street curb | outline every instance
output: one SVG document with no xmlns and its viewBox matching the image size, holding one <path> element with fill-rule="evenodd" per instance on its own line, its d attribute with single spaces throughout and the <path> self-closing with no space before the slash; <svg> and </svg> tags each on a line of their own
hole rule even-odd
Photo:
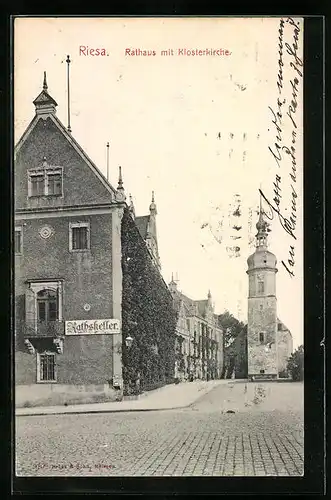
<svg viewBox="0 0 331 500">
<path fill-rule="evenodd" d="M 42 416 L 65 415 L 89 414 L 111 413 L 138 412 L 162 411 L 187 408 L 194 403 L 189 403 L 188 405 L 184 406 L 169 407 L 157 408 L 152 408 L 130 409 L 121 409 L 117 410 L 107 409 L 93 410 L 77 411 L 63 412 L 37 413 L 33 413 L 15 414 L 16 417 L 37 416 Z"/>
<path fill-rule="evenodd" d="M 142 408 L 120 409 L 116 410 L 112 409 L 106 409 L 86 410 L 62 411 L 47 412 L 47 413 L 41 411 L 37 413 L 29 413 L 29 412 L 17 414 L 15 413 L 15 417 L 39 416 L 58 415 L 66 415 L 89 414 L 112 413 L 137 412 L 162 411 L 188 408 L 197 402 L 201 399 L 207 394 L 217 387 L 219 385 L 215 385 L 203 394 L 201 394 L 198 398 L 186 405 L 176 406 L 171 407 L 153 408 Z"/>
</svg>

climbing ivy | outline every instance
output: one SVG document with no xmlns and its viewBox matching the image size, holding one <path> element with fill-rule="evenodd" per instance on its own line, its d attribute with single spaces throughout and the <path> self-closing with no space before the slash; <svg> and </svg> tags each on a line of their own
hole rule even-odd
<svg viewBox="0 0 331 500">
<path fill-rule="evenodd" d="M 126 207 L 123 214 L 121 230 L 122 254 L 123 289 L 122 295 L 123 367 L 123 375 L 125 386 L 131 388 L 131 392 L 141 392 L 173 381 L 175 365 L 175 333 L 177 318 L 173 305 L 173 300 L 169 290 L 160 273 L 153 263 L 145 242 L 140 234 L 134 221 Z M 125 347 L 125 339 L 128 335 L 134 339 L 130 351 Z"/>
</svg>

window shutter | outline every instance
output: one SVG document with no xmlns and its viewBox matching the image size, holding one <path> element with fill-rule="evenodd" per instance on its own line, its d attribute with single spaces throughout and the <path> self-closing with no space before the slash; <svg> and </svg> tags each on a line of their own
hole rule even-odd
<svg viewBox="0 0 331 500">
<path fill-rule="evenodd" d="M 29 287 L 26 291 L 25 298 L 25 314 L 26 322 L 31 326 L 33 326 L 36 318 L 35 296 L 35 295 L 34 291 L 30 288 Z"/>
</svg>

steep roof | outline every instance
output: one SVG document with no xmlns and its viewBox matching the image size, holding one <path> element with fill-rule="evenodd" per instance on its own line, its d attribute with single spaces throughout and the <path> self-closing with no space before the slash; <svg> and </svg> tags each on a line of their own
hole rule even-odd
<svg viewBox="0 0 331 500">
<path fill-rule="evenodd" d="M 138 229 L 141 235 L 145 240 L 147 236 L 148 225 L 149 221 L 149 215 L 144 215 L 146 216 L 140 216 L 135 218 L 135 222 Z"/>
<path fill-rule="evenodd" d="M 203 316 L 205 313 L 208 302 L 208 300 L 197 300 L 199 301 L 195 301 L 198 307 L 199 314 Z"/>
<path fill-rule="evenodd" d="M 291 333 L 287 326 L 278 318 L 277 319 L 278 329 L 284 331 L 288 331 L 291 335 Z"/>
<path fill-rule="evenodd" d="M 67 129 L 58 118 L 55 113 L 55 107 L 52 111 L 48 110 L 44 112 L 44 116 L 52 120 L 58 129 L 90 168 L 99 180 L 110 193 L 114 194 L 116 190 L 108 181 L 106 178 L 78 143 Z M 47 103 L 51 103 L 52 105 L 57 106 L 56 102 L 47 91 L 47 87 L 42 90 L 42 91 L 33 102 L 36 107 L 36 114 L 15 146 L 15 154 L 18 153 L 23 144 L 24 144 L 39 121 L 43 119 L 37 110 L 38 106 Z"/>
</svg>

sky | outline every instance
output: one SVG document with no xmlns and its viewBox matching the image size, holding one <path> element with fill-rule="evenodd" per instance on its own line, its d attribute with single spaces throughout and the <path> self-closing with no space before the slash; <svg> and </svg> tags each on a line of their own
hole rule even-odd
<svg viewBox="0 0 331 500">
<path fill-rule="evenodd" d="M 242 321 L 247 321 L 248 277 L 246 273 L 248 256 L 253 252 L 261 190 L 264 195 L 262 209 L 274 218 L 270 221 L 269 248 L 278 259 L 277 288 L 277 315 L 292 332 L 294 348 L 303 342 L 303 91 L 300 62 L 303 52 L 303 20 L 284 18 L 283 28 L 280 18 L 128 18 L 16 18 L 14 29 L 14 102 L 15 142 L 19 139 L 34 116 L 33 101 L 42 89 L 43 71 L 47 72 L 48 91 L 58 104 L 57 117 L 67 126 L 67 71 L 66 56 L 70 54 L 70 117 L 72 134 L 105 176 L 107 172 L 106 144 L 109 140 L 109 180 L 116 188 L 120 164 L 127 197 L 131 192 L 137 215 L 147 215 L 153 189 L 157 206 L 157 231 L 163 278 L 169 283 L 173 272 L 181 291 L 195 300 L 205 299 L 210 289 L 217 314 L 228 310 Z M 295 191 L 296 217 L 295 231 L 284 230 L 284 220 L 269 206 L 268 201 L 286 218 L 292 213 L 292 186 Z M 280 162 L 275 158 L 279 153 L 275 143 L 295 148 L 295 180 L 291 179 L 293 157 L 282 149 Z M 220 50 L 216 55 L 184 55 L 178 50 Z M 153 52 L 157 55 L 130 55 L 139 50 Z M 91 55 L 90 49 L 98 49 L 107 55 Z M 172 49 L 174 55 L 162 55 L 161 51 Z M 230 249 L 235 246 L 241 248 L 236 254 Z M 295 274 L 290 275 L 281 261 Z M 232 216 L 237 208 L 240 216 Z M 283 115 L 277 119 L 277 110 Z"/>
</svg>

